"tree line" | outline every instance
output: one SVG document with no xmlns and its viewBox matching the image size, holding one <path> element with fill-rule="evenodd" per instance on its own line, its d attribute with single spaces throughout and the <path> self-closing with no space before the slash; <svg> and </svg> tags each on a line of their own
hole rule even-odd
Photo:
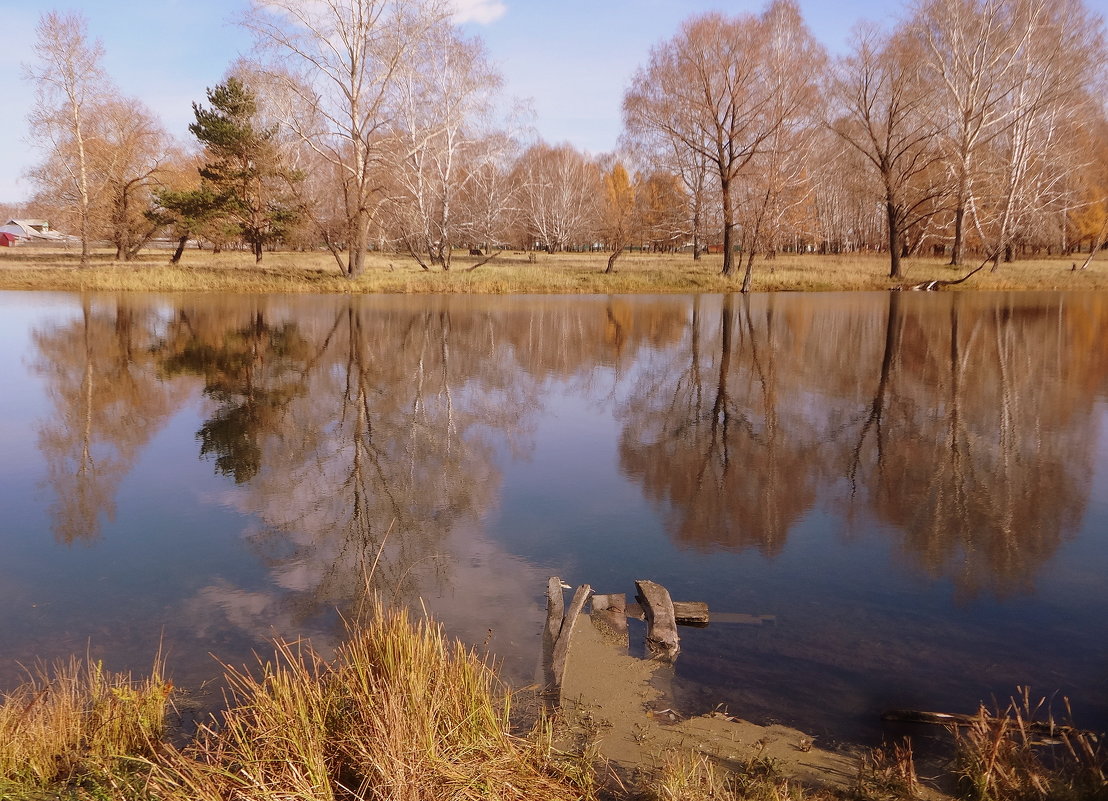
<svg viewBox="0 0 1108 801">
<path fill-rule="evenodd" d="M 755 259 L 783 252 L 885 252 L 895 279 L 906 256 L 941 256 L 970 272 L 1027 254 L 1095 252 L 1108 238 L 1108 120 L 1103 93 L 1108 57 L 1103 21 L 1077 0 L 915 0 L 891 31 L 861 24 L 847 54 L 833 59 L 809 31 L 794 0 L 774 0 L 759 14 L 694 16 L 652 49 L 624 92 L 624 131 L 617 152 L 597 156 L 525 136 L 501 94 L 502 82 L 479 39 L 466 36 L 454 23 L 446 0 L 346 0 L 325 4 L 256 0 L 242 20 L 256 47 L 193 107 L 192 143 L 177 143 L 141 101 L 121 97 L 103 70 L 103 47 L 90 39 L 83 16 L 44 13 L 36 31 L 36 62 L 25 71 L 39 93 L 29 121 L 45 155 L 31 176 L 38 190 L 32 204 L 80 234 L 84 266 L 93 240 L 110 240 L 120 261 L 132 258 L 155 236 L 176 239 L 178 261 L 188 240 L 250 248 L 259 262 L 268 248 L 328 249 L 344 275 L 359 275 L 368 249 L 409 253 L 425 270 L 450 270 L 459 247 L 486 262 L 504 249 L 605 249 L 610 272 L 626 249 L 722 254 L 724 275 L 742 275 L 744 292 L 750 288 Z"/>
</svg>

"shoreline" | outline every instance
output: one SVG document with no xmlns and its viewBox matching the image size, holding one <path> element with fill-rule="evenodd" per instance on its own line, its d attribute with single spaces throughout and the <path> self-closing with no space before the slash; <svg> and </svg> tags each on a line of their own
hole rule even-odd
<svg viewBox="0 0 1108 801">
<path fill-rule="evenodd" d="M 687 254 L 630 253 L 620 258 L 615 274 L 604 274 L 607 253 L 529 253 L 508 251 L 474 270 L 467 269 L 477 260 L 458 255 L 450 272 L 423 270 L 412 258 L 397 254 L 371 253 L 364 274 L 352 280 L 342 275 L 330 253 L 275 252 L 266 254 L 259 265 L 248 252 L 189 251 L 180 265 L 170 265 L 164 251 L 148 251 L 132 262 L 114 262 L 110 250 L 97 250 L 91 267 L 80 269 L 76 252 L 28 247 L 0 253 L 0 290 L 32 291 L 203 292 L 354 294 L 624 294 L 729 293 L 741 291 L 742 272 L 728 278 L 720 274 L 721 255 L 706 255 L 696 262 Z M 958 280 L 976 266 L 950 267 L 941 259 L 908 259 L 903 279 L 888 278 L 888 259 L 881 254 L 816 255 L 781 254 L 773 260 L 757 259 L 753 271 L 753 292 L 884 291 L 909 288 L 922 282 Z M 995 273 L 984 269 L 961 284 L 941 287 L 943 291 L 1108 291 L 1108 274 L 1095 259 L 1086 270 L 1073 269 L 1084 258 L 1068 256 L 1003 263 Z"/>
</svg>

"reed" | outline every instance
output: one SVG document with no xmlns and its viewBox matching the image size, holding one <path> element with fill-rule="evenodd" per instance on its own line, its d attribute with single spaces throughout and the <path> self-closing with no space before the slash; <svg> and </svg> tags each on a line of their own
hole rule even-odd
<svg viewBox="0 0 1108 801">
<path fill-rule="evenodd" d="M 668 754 L 656 774 L 649 780 L 647 797 L 653 801 L 803 801 L 824 798 L 824 794 L 808 791 L 781 774 L 773 761 L 757 754 L 741 762 L 722 764 L 704 754 L 682 751 Z"/>
<path fill-rule="evenodd" d="M 1019 692 L 1003 707 L 991 713 L 982 705 L 970 725 L 952 727 L 963 796 L 976 801 L 1044 801 L 1048 799 L 1108 799 L 1108 759 L 1096 735 L 1073 728 L 1065 721 L 1056 724 L 1047 699 L 1032 700 L 1028 688 L 1020 688 Z M 1068 701 L 1064 701 L 1066 717 L 1070 718 Z"/>
</svg>

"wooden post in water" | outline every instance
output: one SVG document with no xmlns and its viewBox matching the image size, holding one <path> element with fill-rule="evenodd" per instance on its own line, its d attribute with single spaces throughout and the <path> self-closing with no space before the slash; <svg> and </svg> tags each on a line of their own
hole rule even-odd
<svg viewBox="0 0 1108 801">
<path fill-rule="evenodd" d="M 635 584 L 638 591 L 637 598 L 643 609 L 648 627 L 646 638 L 647 647 L 653 657 L 674 662 L 680 650 L 677 626 L 672 600 L 668 591 L 662 586 L 649 580 L 637 580 Z"/>
<path fill-rule="evenodd" d="M 547 599 L 547 621 L 544 633 L 544 665 L 545 691 L 549 699 L 556 705 L 560 702 L 561 686 L 574 627 L 592 591 L 588 584 L 577 587 L 568 609 L 564 609 L 563 584 L 559 577 L 551 577 L 548 582 Z M 548 660 L 546 647 L 550 646 Z"/>
<path fill-rule="evenodd" d="M 546 691 L 553 691 L 556 685 L 553 669 L 553 656 L 555 647 L 564 617 L 564 607 L 563 584 L 560 577 L 549 577 L 547 591 L 547 614 L 543 634 L 543 681 Z"/>
</svg>

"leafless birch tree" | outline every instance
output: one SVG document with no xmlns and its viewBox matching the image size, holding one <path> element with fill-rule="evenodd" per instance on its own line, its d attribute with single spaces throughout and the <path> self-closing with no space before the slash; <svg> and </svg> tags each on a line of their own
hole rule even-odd
<svg viewBox="0 0 1108 801">
<path fill-rule="evenodd" d="M 89 117 L 97 103 L 107 94 L 106 77 L 102 66 L 103 48 L 99 41 L 89 41 L 85 17 L 78 14 L 63 15 L 52 11 L 42 15 L 36 28 L 35 63 L 25 67 L 25 75 L 34 85 L 37 99 L 28 119 L 32 134 L 63 172 L 63 180 L 72 191 L 72 204 L 76 213 L 81 242 L 81 267 L 88 267 L 90 262 L 91 216 L 92 197 L 87 147 Z"/>
<path fill-rule="evenodd" d="M 372 222 L 384 197 L 380 168 L 389 159 L 396 122 L 395 91 L 396 81 L 426 35 L 450 16 L 452 9 L 439 0 L 323 0 L 306 4 L 295 0 L 254 0 L 243 24 L 253 33 L 264 69 L 291 99 L 282 122 L 295 138 L 333 171 L 341 201 L 341 242 L 333 238 L 334 231 L 319 227 L 343 274 L 353 278 L 362 272 Z"/>
</svg>

